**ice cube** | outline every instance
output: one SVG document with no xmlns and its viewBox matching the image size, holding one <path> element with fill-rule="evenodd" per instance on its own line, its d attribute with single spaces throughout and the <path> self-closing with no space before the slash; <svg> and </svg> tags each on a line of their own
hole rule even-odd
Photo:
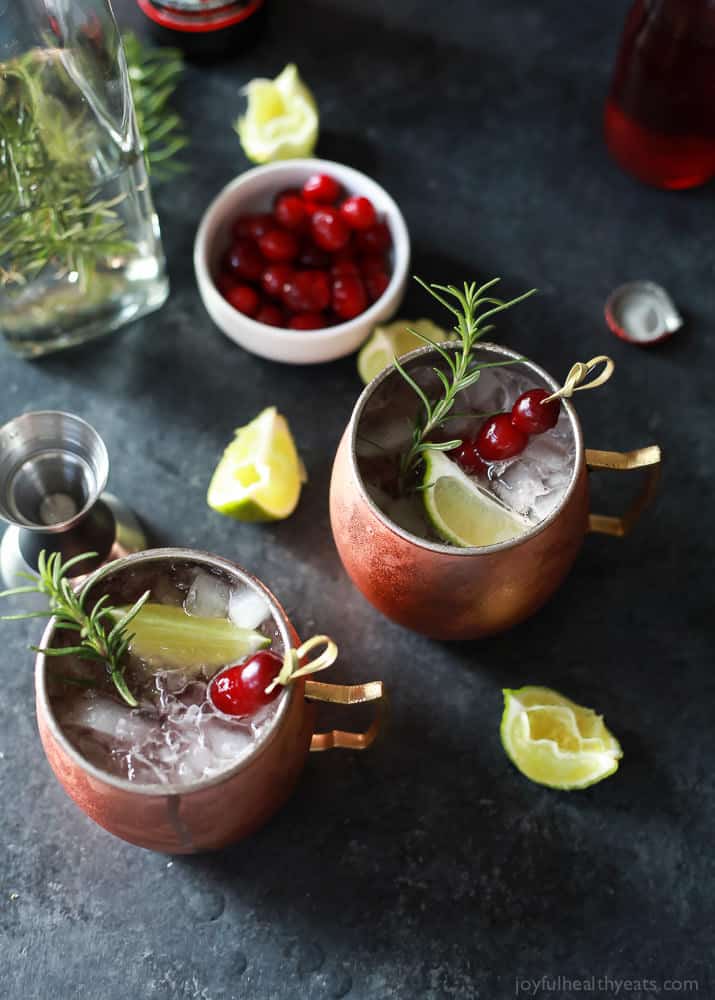
<svg viewBox="0 0 715 1000">
<path fill-rule="evenodd" d="M 202 732 L 205 747 L 213 757 L 222 762 L 237 760 L 252 745 L 253 741 L 250 728 L 237 722 L 226 722 L 215 716 L 206 716 L 203 723 Z"/>
<path fill-rule="evenodd" d="M 492 490 L 497 497 L 511 509 L 526 516 L 534 504 L 535 499 L 548 491 L 538 466 L 533 462 L 523 459 L 511 463 L 501 476 L 492 482 Z"/>
<path fill-rule="evenodd" d="M 134 750 L 122 755 L 121 762 L 126 770 L 126 775 L 129 780 L 141 783 L 151 783 L 158 782 L 164 784 L 168 784 L 170 780 L 169 772 L 156 764 L 145 754 L 138 750 Z"/>
<path fill-rule="evenodd" d="M 483 369 L 480 374 L 479 379 L 468 389 L 461 394 L 460 399 L 466 401 L 471 408 L 478 412 L 489 412 L 500 411 L 506 409 L 507 389 L 502 377 L 496 375 L 494 369 Z"/>
<path fill-rule="evenodd" d="M 551 473 L 560 473 L 569 478 L 573 462 L 572 450 L 567 443 L 548 432 L 544 434 L 532 436 L 522 455 L 538 467 L 544 475 Z"/>
<path fill-rule="evenodd" d="M 95 734 L 110 737 L 123 743 L 131 744 L 140 742 L 147 738 L 152 728 L 152 722 L 139 711 L 129 709 L 129 707 L 95 691 L 88 691 L 79 696 L 75 696 L 65 710 L 61 712 L 61 725 L 66 726 L 74 726 L 91 731 Z"/>
<path fill-rule="evenodd" d="M 215 756 L 209 748 L 196 740 L 183 747 L 181 752 L 170 775 L 170 782 L 175 783 L 179 782 L 188 783 L 209 776 L 219 770 Z"/>
<path fill-rule="evenodd" d="M 543 494 L 535 498 L 532 511 L 533 517 L 537 523 L 547 518 L 553 511 L 560 502 L 563 496 L 563 491 L 554 489 Z"/>
<path fill-rule="evenodd" d="M 229 599 L 228 612 L 228 617 L 237 627 L 249 629 L 256 629 L 271 616 L 270 607 L 264 595 L 251 587 L 232 589 Z"/>
<path fill-rule="evenodd" d="M 227 618 L 229 606 L 229 586 L 226 581 L 215 575 L 205 571 L 199 570 L 196 574 L 183 603 L 184 610 L 190 615 L 211 618 Z"/>
<path fill-rule="evenodd" d="M 257 711 L 250 719 L 250 730 L 255 740 L 260 739 L 265 731 L 270 727 L 275 716 L 280 699 L 280 695 L 276 699 Z"/>
</svg>

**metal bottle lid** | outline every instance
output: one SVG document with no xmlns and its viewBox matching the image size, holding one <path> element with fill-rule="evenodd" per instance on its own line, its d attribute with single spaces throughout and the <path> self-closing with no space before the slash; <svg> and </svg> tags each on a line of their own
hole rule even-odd
<svg viewBox="0 0 715 1000">
<path fill-rule="evenodd" d="M 620 286 L 611 293 L 605 305 L 605 315 L 608 326 L 618 337 L 631 343 L 646 346 L 662 341 L 671 335 L 683 325 L 683 320 L 667 292 L 655 283 L 647 281 L 635 281 Z"/>
</svg>

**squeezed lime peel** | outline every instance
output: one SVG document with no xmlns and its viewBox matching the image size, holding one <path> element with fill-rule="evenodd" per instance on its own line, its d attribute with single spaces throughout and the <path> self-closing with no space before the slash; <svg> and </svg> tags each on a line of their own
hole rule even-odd
<svg viewBox="0 0 715 1000">
<path fill-rule="evenodd" d="M 428 319 L 419 319 L 414 321 L 398 320 L 386 325 L 377 326 L 359 353 L 357 362 L 358 374 L 366 385 L 383 370 L 392 364 L 395 357 L 401 357 L 417 348 L 425 346 L 425 342 L 416 334 L 418 333 L 437 343 L 454 342 L 458 336 L 453 332 L 445 330 Z"/>
<path fill-rule="evenodd" d="M 275 80 L 256 78 L 250 81 L 243 90 L 249 100 L 246 113 L 237 120 L 235 127 L 245 154 L 252 162 L 259 163 L 312 155 L 318 138 L 319 119 L 317 106 L 312 94 L 301 79 L 295 64 L 288 64 Z"/>
<path fill-rule="evenodd" d="M 504 709 L 500 730 L 504 750 L 517 768 L 532 781 L 555 789 L 574 790 L 589 787 L 614 773 L 623 754 L 619 742 L 607 728 L 600 715 L 547 688 L 529 686 L 516 690 L 504 689 Z"/>
</svg>

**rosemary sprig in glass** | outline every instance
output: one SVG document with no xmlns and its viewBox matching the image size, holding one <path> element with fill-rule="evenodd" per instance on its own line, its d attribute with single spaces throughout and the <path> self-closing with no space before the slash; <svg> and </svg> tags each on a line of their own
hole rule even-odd
<svg viewBox="0 0 715 1000">
<path fill-rule="evenodd" d="M 0 285 L 24 285 L 50 265 L 61 275 L 76 272 L 84 293 L 104 261 L 133 253 L 134 245 L 126 239 L 125 225 L 116 207 L 127 195 L 110 198 L 98 197 L 104 178 L 97 175 L 95 161 L 106 157 L 105 140 L 80 93 L 63 68 L 60 49 L 36 49 L 0 64 Z M 148 169 L 155 181 L 167 180 L 184 168 L 173 159 L 187 143 L 180 118 L 168 105 L 183 70 L 183 60 L 179 52 L 150 47 L 129 34 L 124 40 L 139 135 Z"/>
<path fill-rule="evenodd" d="M 132 246 L 124 237 L 123 223 L 115 211 L 116 199 L 97 199 L 96 181 L 89 166 L 91 134 L 80 115 L 71 114 L 70 105 L 55 95 L 64 83 L 57 58 L 48 52 L 33 50 L 0 66 L 0 262 L 0 284 L 25 284 L 51 262 L 63 273 L 76 271 L 85 286 L 98 260 L 131 252 Z"/>
<path fill-rule="evenodd" d="M 413 430 L 412 443 L 401 459 L 400 478 L 403 490 L 409 477 L 415 471 L 427 450 L 451 451 L 462 443 L 459 439 L 442 442 L 430 441 L 430 436 L 448 417 L 459 394 L 477 382 L 483 369 L 514 363 L 522 359 L 476 364 L 474 358 L 476 343 L 484 334 L 494 328 L 493 324 L 484 324 L 487 319 L 534 295 L 535 288 L 507 302 L 485 294 L 501 279 L 495 278 L 478 288 L 475 283 L 465 283 L 462 290 L 450 285 L 428 284 L 416 276 L 418 283 L 457 318 L 453 328 L 458 336 L 458 349 L 451 352 L 415 330 L 409 330 L 438 352 L 445 364 L 447 371 L 435 366 L 433 370 L 442 385 L 443 393 L 439 399 L 431 400 L 426 393 L 407 372 L 397 357 L 393 360 L 395 367 L 419 398 L 422 406 Z"/>
<path fill-rule="evenodd" d="M 128 611 L 117 618 L 117 609 L 109 605 L 107 595 L 100 596 L 90 612 L 85 606 L 92 583 L 91 578 L 75 591 L 67 573 L 79 563 L 93 557 L 97 553 L 84 553 L 63 562 L 59 553 L 46 554 L 43 549 L 38 556 L 38 575 L 24 574 L 32 583 L 0 592 L 0 597 L 34 593 L 45 595 L 49 601 L 49 610 L 32 611 L 0 617 L 3 621 L 55 617 L 55 629 L 76 632 L 79 640 L 75 645 L 42 649 L 33 645 L 32 650 L 50 656 L 76 655 L 80 658 L 103 664 L 118 693 L 129 707 L 135 707 L 139 704 L 125 682 L 123 659 L 134 637 L 128 630 L 128 626 L 149 598 L 151 592 L 147 590 Z M 111 627 L 105 626 L 107 620 L 114 622 Z"/>
</svg>

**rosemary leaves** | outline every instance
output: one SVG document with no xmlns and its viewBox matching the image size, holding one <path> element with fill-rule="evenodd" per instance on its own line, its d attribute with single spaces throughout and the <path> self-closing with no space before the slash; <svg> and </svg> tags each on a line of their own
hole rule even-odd
<svg viewBox="0 0 715 1000">
<path fill-rule="evenodd" d="M 77 642 L 73 645 L 47 649 L 31 648 L 48 656 L 76 655 L 82 659 L 94 661 L 103 666 L 117 691 L 128 706 L 137 707 L 137 701 L 125 682 L 123 661 L 133 637 L 129 630 L 129 625 L 149 598 L 150 592 L 146 591 L 132 607 L 117 617 L 116 609 L 110 606 L 106 595 L 98 597 L 90 612 L 87 608 L 91 579 L 75 591 L 68 576 L 70 570 L 97 553 L 85 553 L 63 562 L 59 553 L 46 554 L 43 549 L 38 558 L 38 574 L 34 578 L 27 574 L 31 582 L 27 585 L 0 592 L 0 597 L 37 593 L 45 595 L 49 602 L 49 610 L 25 612 L 6 616 L 0 616 L 0 620 L 16 620 L 54 616 L 56 629 L 69 631 L 77 636 Z"/>
</svg>

